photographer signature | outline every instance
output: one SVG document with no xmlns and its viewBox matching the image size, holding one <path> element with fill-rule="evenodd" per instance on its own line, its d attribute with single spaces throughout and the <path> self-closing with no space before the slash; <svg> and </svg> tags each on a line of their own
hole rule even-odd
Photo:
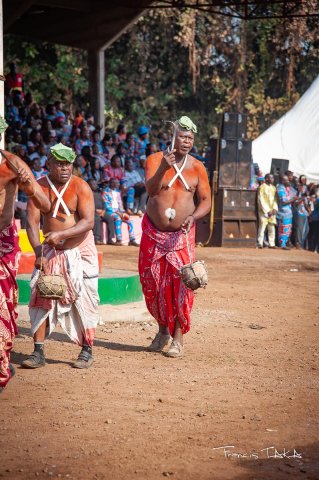
<svg viewBox="0 0 319 480">
<path fill-rule="evenodd" d="M 278 449 L 274 446 L 265 447 L 259 450 L 252 450 L 248 452 L 237 452 L 233 450 L 236 447 L 233 445 L 222 445 L 224 446 L 214 447 L 213 450 L 220 450 L 223 454 L 225 458 L 230 459 L 251 459 L 255 460 L 260 459 L 272 459 L 270 458 L 279 459 L 293 459 L 291 458 L 301 459 L 303 454 L 297 452 L 295 448 L 288 450 L 286 448 Z"/>
</svg>

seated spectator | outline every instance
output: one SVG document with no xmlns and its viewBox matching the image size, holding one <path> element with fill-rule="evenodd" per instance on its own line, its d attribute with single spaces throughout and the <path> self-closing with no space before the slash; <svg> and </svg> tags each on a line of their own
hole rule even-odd
<svg viewBox="0 0 319 480">
<path fill-rule="evenodd" d="M 40 159 L 40 163 L 41 167 L 46 167 L 47 158 L 46 150 L 44 145 L 43 143 L 39 145 L 38 151 Z"/>
<path fill-rule="evenodd" d="M 146 148 L 145 155 L 147 157 L 151 155 L 152 154 L 157 153 L 158 149 L 156 145 L 154 144 L 148 143 Z"/>
<path fill-rule="evenodd" d="M 159 147 L 160 151 L 165 151 L 167 147 L 168 138 L 166 133 L 162 132 L 160 132 L 158 136 L 159 140 Z"/>
<path fill-rule="evenodd" d="M 126 159 L 129 159 L 136 163 L 136 149 L 135 147 L 136 141 L 132 132 L 130 132 L 127 134 L 126 143 Z"/>
<path fill-rule="evenodd" d="M 46 107 L 46 119 L 51 120 L 49 121 L 54 122 L 56 118 L 56 109 L 55 105 L 51 104 L 48 104 Z"/>
<path fill-rule="evenodd" d="M 100 184 L 103 180 L 102 171 L 101 169 L 99 160 L 94 157 L 95 159 L 93 163 L 93 165 L 91 165 L 91 178 L 97 182 L 97 184 Z"/>
<path fill-rule="evenodd" d="M 145 172 L 146 160 L 146 156 L 141 156 L 139 161 L 139 165 L 136 169 L 136 170 L 139 174 L 141 178 L 143 183 L 145 184 Z"/>
<path fill-rule="evenodd" d="M 133 213 L 138 213 L 141 217 L 145 211 L 146 206 L 147 194 L 144 182 L 143 181 L 138 172 L 134 169 L 132 160 L 127 160 L 125 166 L 125 185 L 127 188 L 127 198 L 126 202 L 127 208 L 127 213 L 131 215 Z"/>
<path fill-rule="evenodd" d="M 105 212 L 113 217 L 115 226 L 116 245 L 122 245 L 122 235 L 121 230 L 122 222 L 126 223 L 128 227 L 129 239 L 129 245 L 135 246 L 139 246 L 135 239 L 135 237 L 133 225 L 129 218 L 129 214 L 125 213 L 119 188 L 120 188 L 120 184 L 117 178 L 112 178 L 110 181 L 110 186 L 103 190 L 103 198 L 104 202 Z"/>
<path fill-rule="evenodd" d="M 102 192 L 98 188 L 97 182 L 92 179 L 88 182 L 93 192 L 95 207 L 95 216 L 93 234 L 94 234 L 95 244 L 100 245 L 104 244 L 103 243 L 102 225 L 104 221 L 107 225 L 107 244 L 114 245 L 113 237 L 115 236 L 114 222 L 114 218 L 109 214 L 105 212 L 104 206 L 104 202 L 102 196 Z"/>
<path fill-rule="evenodd" d="M 95 159 L 99 161 L 100 168 L 102 169 L 106 166 L 110 164 L 109 160 L 102 154 L 104 153 L 100 153 L 99 148 L 97 144 L 93 144 L 92 149 L 92 154 Z"/>
<path fill-rule="evenodd" d="M 100 134 L 98 130 L 95 130 L 92 134 L 92 146 L 95 147 L 95 145 L 98 149 L 98 153 L 100 154 L 103 154 L 103 148 L 102 143 L 100 139 Z"/>
<path fill-rule="evenodd" d="M 146 154 L 146 148 L 149 142 L 148 140 L 149 132 L 149 128 L 143 125 L 144 126 L 140 126 L 137 133 L 138 133 L 138 139 L 136 143 L 136 149 L 137 157 L 139 157 Z"/>
<path fill-rule="evenodd" d="M 63 105 L 61 101 L 56 101 L 54 105 L 56 110 L 56 121 L 60 122 L 65 123 L 66 119 L 66 116 L 64 112 L 63 111 Z"/>
<path fill-rule="evenodd" d="M 126 134 L 126 128 L 125 124 L 122 124 L 122 123 L 118 125 L 116 132 L 116 134 L 118 138 L 119 142 L 125 142 L 126 140 L 127 135 Z"/>
<path fill-rule="evenodd" d="M 121 163 L 120 159 L 117 155 L 113 155 L 112 159 L 111 160 L 111 164 L 105 167 L 104 170 L 104 180 L 109 181 L 113 178 L 115 178 L 121 182 L 124 178 L 124 171 L 121 167 Z"/>
<path fill-rule="evenodd" d="M 75 142 L 75 149 L 77 154 L 79 155 L 81 152 L 84 146 L 88 146 L 91 147 L 92 143 L 90 140 L 90 133 L 88 128 L 87 127 L 83 127 L 81 130 L 80 137 Z"/>
<path fill-rule="evenodd" d="M 36 179 L 37 180 L 47 174 L 47 170 L 41 167 L 40 160 L 39 158 L 35 158 L 35 159 L 31 161 L 30 167 L 33 174 Z"/>
<path fill-rule="evenodd" d="M 103 153 L 108 159 L 111 159 L 115 153 L 115 149 L 113 145 L 113 143 L 112 136 L 109 134 L 105 134 L 105 135 L 102 141 Z"/>
<path fill-rule="evenodd" d="M 82 159 L 78 156 L 73 163 L 73 175 L 80 177 L 82 176 L 81 160 Z"/>
<path fill-rule="evenodd" d="M 121 165 L 124 169 L 125 165 L 126 157 L 126 149 L 123 143 L 119 143 L 116 150 L 116 154 L 118 155 L 121 161 Z"/>
<path fill-rule="evenodd" d="M 82 127 L 82 125 L 84 118 L 84 111 L 82 110 L 77 110 L 75 113 L 75 115 L 74 124 L 76 128 Z"/>
</svg>

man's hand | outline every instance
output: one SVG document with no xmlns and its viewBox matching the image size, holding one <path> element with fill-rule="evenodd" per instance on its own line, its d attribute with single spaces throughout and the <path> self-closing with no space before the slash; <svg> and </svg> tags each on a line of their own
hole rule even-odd
<svg viewBox="0 0 319 480">
<path fill-rule="evenodd" d="M 272 215 L 276 215 L 277 213 L 277 212 L 274 208 L 272 211 Z"/>
<path fill-rule="evenodd" d="M 176 151 L 176 149 L 174 149 L 170 152 L 165 151 L 163 154 L 163 159 L 162 157 L 161 165 L 165 170 L 169 170 L 176 162 L 175 156 L 174 154 Z"/>
<path fill-rule="evenodd" d="M 64 241 L 62 232 L 48 232 L 48 233 L 44 235 L 45 239 L 44 242 L 53 247 L 56 247 Z"/>
<path fill-rule="evenodd" d="M 195 219 L 193 215 L 189 215 L 185 220 L 181 227 L 184 232 L 189 232 L 191 228 L 194 223 Z"/>
<path fill-rule="evenodd" d="M 39 256 L 41 257 L 37 257 L 35 261 L 35 268 L 39 270 L 42 270 L 46 275 L 48 272 L 48 260 L 46 257 L 42 256 L 43 257 Z"/>
<path fill-rule="evenodd" d="M 99 209 L 96 210 L 97 215 L 102 216 L 104 216 L 105 212 L 105 210 Z"/>
<path fill-rule="evenodd" d="M 30 175 L 24 167 L 19 167 L 17 171 L 19 187 L 23 191 L 28 195 L 30 196 L 34 195 L 35 191 L 33 183 Z"/>
</svg>

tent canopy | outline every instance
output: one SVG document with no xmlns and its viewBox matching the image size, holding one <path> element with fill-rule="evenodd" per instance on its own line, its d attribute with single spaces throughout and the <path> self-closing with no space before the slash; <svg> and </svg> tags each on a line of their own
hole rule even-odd
<svg viewBox="0 0 319 480">
<path fill-rule="evenodd" d="M 296 105 L 260 136 L 253 141 L 252 148 L 253 161 L 258 164 L 264 174 L 270 172 L 272 158 L 286 159 L 289 160 L 289 169 L 297 175 L 305 174 L 309 180 L 314 182 L 319 183 L 319 75 L 311 86 L 299 100 Z"/>
</svg>

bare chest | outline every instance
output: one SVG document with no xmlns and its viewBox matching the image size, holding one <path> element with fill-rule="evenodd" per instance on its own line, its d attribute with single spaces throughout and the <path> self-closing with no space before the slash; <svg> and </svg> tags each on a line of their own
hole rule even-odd
<svg viewBox="0 0 319 480">
<path fill-rule="evenodd" d="M 46 188 L 46 193 L 51 203 L 51 207 L 49 215 L 52 216 L 60 216 L 67 217 L 76 214 L 78 205 L 78 199 L 77 194 L 74 188 L 68 187 L 64 193 L 58 189 L 56 194 L 51 187 Z"/>
<path fill-rule="evenodd" d="M 167 171 L 163 179 L 162 186 L 163 190 L 168 190 L 180 192 L 189 192 L 194 193 L 198 185 L 198 176 L 196 171 L 192 168 L 185 168 L 179 172 L 172 168 L 168 171 Z"/>
</svg>

